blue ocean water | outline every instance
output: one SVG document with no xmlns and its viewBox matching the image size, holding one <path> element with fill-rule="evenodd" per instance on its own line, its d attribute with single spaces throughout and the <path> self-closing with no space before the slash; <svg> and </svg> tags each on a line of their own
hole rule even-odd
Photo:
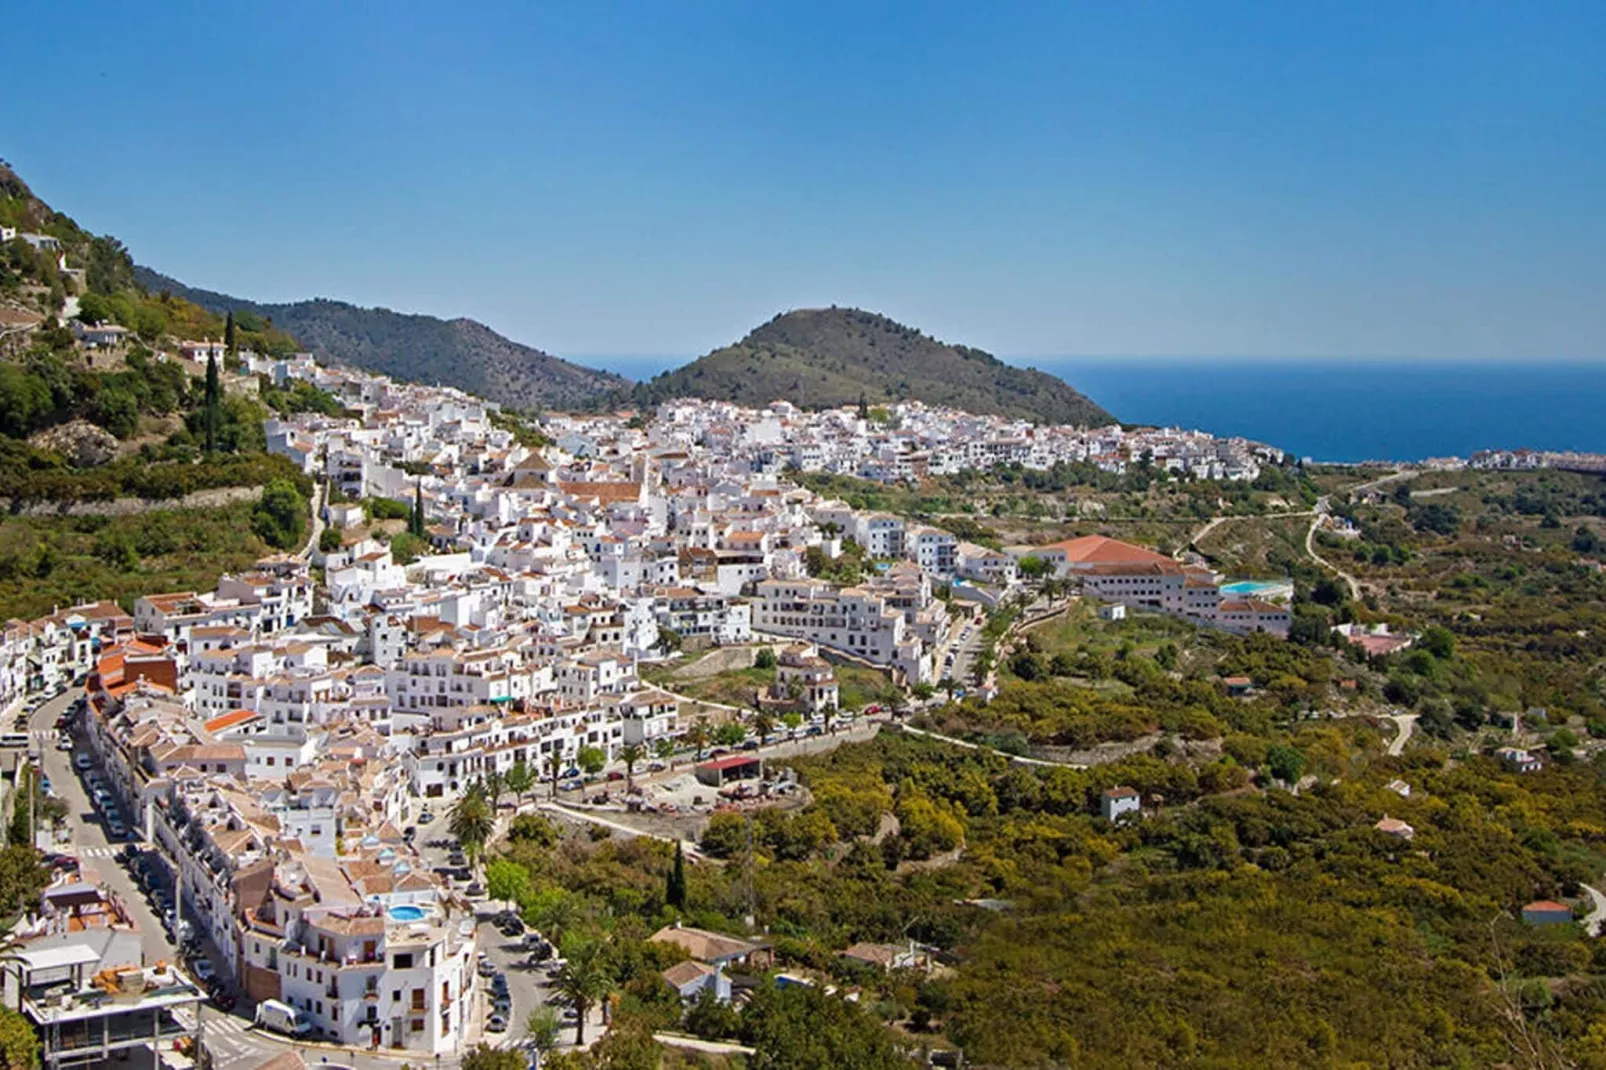
<svg viewBox="0 0 1606 1070">
<path fill-rule="evenodd" d="M 1328 461 L 1406 460 L 1470 454 L 1480 449 L 1521 447 L 1606 452 L 1606 364 L 1549 362 L 1497 363 L 1478 362 L 1197 358 L 1037 358 L 1005 358 L 1058 375 L 1126 422 L 1192 427 L 1221 435 L 1237 435 L 1279 446 L 1298 456 Z M 674 357 L 615 357 L 583 360 L 639 380 L 686 362 Z"/>
<path fill-rule="evenodd" d="M 1104 359 L 1078 358 L 1022 361 L 1059 376 L 1125 421 L 1193 427 L 1221 435 L 1239 435 L 1285 448 L 1297 456 L 1329 461 L 1402 460 L 1468 455 L 1482 448 L 1573 449 L 1606 453 L 1606 364 L 1441 362 Z"/>
</svg>

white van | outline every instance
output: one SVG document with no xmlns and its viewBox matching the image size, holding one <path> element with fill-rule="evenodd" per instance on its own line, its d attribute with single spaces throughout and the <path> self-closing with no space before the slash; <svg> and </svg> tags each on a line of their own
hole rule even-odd
<svg viewBox="0 0 1606 1070">
<path fill-rule="evenodd" d="M 260 1027 L 292 1037 L 302 1038 L 311 1032 L 312 1025 L 301 1011 L 284 1003 L 271 999 L 260 1002 L 257 1006 L 255 1024 Z"/>
</svg>

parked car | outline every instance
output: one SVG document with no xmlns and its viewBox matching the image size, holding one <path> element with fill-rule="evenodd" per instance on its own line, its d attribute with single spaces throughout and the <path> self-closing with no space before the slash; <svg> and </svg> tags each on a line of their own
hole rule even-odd
<svg viewBox="0 0 1606 1070">
<path fill-rule="evenodd" d="M 191 971 L 196 979 L 204 984 L 213 980 L 216 976 L 216 971 L 209 959 L 202 957 L 194 960 L 191 964 Z"/>
<path fill-rule="evenodd" d="M 430 824 L 434 822 L 437 816 L 431 811 L 426 809 L 419 814 L 419 824 Z"/>
<path fill-rule="evenodd" d="M 649 772 L 660 772 L 665 771 L 668 767 L 665 762 L 656 760 L 649 763 L 648 768 Z"/>
<path fill-rule="evenodd" d="M 488 958 L 481 960 L 477 968 L 477 973 L 483 978 L 489 978 L 495 975 L 497 971 L 495 964 Z"/>
<path fill-rule="evenodd" d="M 625 779 L 625 774 L 618 770 L 611 770 L 606 774 L 606 779 L 611 782 L 617 782 Z"/>
<path fill-rule="evenodd" d="M 500 1014 L 492 1014 L 487 1021 L 486 1026 L 486 1031 L 494 1033 L 501 1033 L 506 1031 L 508 1027 L 507 1017 Z"/>
<path fill-rule="evenodd" d="M 87 753 L 80 753 L 74 757 L 73 763 L 75 768 L 82 772 L 86 772 L 92 768 L 93 762 Z"/>
</svg>

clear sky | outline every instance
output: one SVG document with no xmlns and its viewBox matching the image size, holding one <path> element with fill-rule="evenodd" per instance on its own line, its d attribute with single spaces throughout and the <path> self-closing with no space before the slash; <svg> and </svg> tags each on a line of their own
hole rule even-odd
<svg viewBox="0 0 1606 1070">
<path fill-rule="evenodd" d="M 1606 358 L 1606 2 L 1282 2 L 712 3 L 84 3 L 19 3 L 6 15 L 7 101 L 0 109 L 0 151 L 44 197 L 91 229 L 118 234 L 141 261 L 190 283 L 267 301 L 319 296 L 483 320 L 512 337 L 563 355 L 703 353 L 786 308 L 833 303 L 873 308 L 941 336 L 1008 355 L 1143 354 Z"/>
</svg>

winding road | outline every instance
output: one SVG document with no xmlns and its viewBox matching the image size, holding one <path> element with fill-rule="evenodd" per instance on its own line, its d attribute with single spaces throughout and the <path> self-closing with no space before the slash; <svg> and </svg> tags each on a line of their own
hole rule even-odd
<svg viewBox="0 0 1606 1070">
<path fill-rule="evenodd" d="M 1215 528 L 1225 522 L 1237 520 L 1253 520 L 1262 521 L 1305 516 L 1314 516 L 1319 518 L 1324 510 L 1323 504 L 1319 503 L 1315 509 L 1280 512 L 1270 512 L 1262 514 L 1229 514 L 1211 518 L 1190 537 L 1188 545 L 1198 550 L 1198 543 L 1209 535 Z"/>
<path fill-rule="evenodd" d="M 1344 571 L 1317 553 L 1314 543 L 1314 536 L 1320 525 L 1322 519 L 1327 513 L 1326 506 L 1327 500 L 1325 496 L 1320 502 L 1305 536 L 1305 548 L 1308 555 L 1322 568 L 1335 575 L 1347 585 L 1352 601 L 1359 601 L 1361 596 L 1361 587 L 1357 580 L 1350 574 Z"/>
<path fill-rule="evenodd" d="M 1589 895 L 1593 904 L 1591 911 L 1580 922 L 1589 936 L 1598 937 L 1606 926 L 1606 895 L 1599 890 L 1589 885 L 1581 885 L 1582 889 Z"/>
<path fill-rule="evenodd" d="M 1396 714 L 1389 717 L 1395 724 L 1398 730 L 1396 736 L 1388 743 L 1387 752 L 1388 756 L 1399 756 L 1414 732 L 1414 727 L 1419 715 L 1415 714 Z"/>
</svg>

